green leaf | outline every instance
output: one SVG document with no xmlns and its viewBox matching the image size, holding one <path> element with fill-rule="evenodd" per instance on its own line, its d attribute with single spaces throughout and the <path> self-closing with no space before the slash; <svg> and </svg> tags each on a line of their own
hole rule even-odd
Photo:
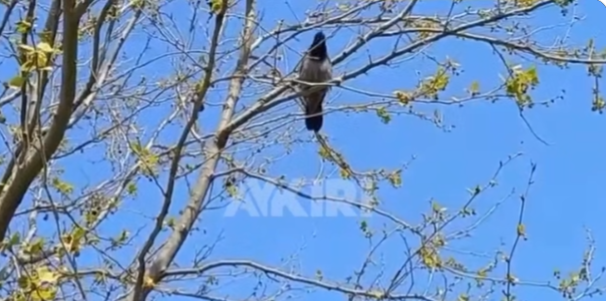
<svg viewBox="0 0 606 301">
<path fill-rule="evenodd" d="M 25 82 L 25 78 L 21 76 L 16 76 L 12 78 L 11 78 L 8 83 L 8 86 L 12 88 L 19 89 L 22 87 Z"/>
<path fill-rule="evenodd" d="M 21 34 L 25 34 L 26 33 L 31 29 L 32 25 L 30 22 L 23 20 L 16 22 L 16 31 Z"/>
<path fill-rule="evenodd" d="M 392 173 L 388 176 L 388 179 L 391 184 L 394 188 L 396 188 L 400 187 L 402 183 L 401 174 L 401 170 L 399 170 Z"/>
<path fill-rule="evenodd" d="M 9 246 L 14 246 L 20 243 L 20 238 L 21 240 L 20 234 L 19 232 L 15 232 L 11 237 L 9 241 Z"/>
<path fill-rule="evenodd" d="M 378 108 L 376 112 L 377 114 L 380 118 L 383 123 L 388 124 L 391 120 L 391 116 L 390 116 L 388 111 L 383 107 L 379 108 Z"/>
<path fill-rule="evenodd" d="M 137 192 L 137 188 L 136 184 L 131 182 L 127 186 L 127 193 L 130 195 L 135 195 Z"/>
</svg>

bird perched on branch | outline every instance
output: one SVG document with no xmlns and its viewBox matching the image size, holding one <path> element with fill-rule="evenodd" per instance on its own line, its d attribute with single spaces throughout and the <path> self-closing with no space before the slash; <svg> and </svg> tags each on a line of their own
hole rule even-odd
<svg viewBox="0 0 606 301">
<path fill-rule="evenodd" d="M 332 80 L 332 65 L 328 56 L 327 46 L 325 42 L 326 38 L 322 32 L 317 32 L 311 45 L 302 62 L 299 72 L 299 80 L 311 83 L 323 83 Z M 310 93 L 303 93 L 302 97 L 306 116 L 305 120 L 306 128 L 311 131 L 318 132 L 321 128 L 323 123 L 322 106 L 324 99 L 330 88 L 327 86 Z M 313 87 L 312 85 L 299 84 L 301 90 L 306 91 Z"/>
</svg>

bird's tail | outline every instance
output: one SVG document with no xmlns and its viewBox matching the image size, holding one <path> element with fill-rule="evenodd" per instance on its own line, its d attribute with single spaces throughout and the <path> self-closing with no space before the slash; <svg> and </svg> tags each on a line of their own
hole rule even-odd
<svg viewBox="0 0 606 301">
<path fill-rule="evenodd" d="M 307 106 L 306 108 L 306 112 L 305 123 L 307 130 L 313 131 L 315 132 L 319 132 L 323 124 L 323 117 L 322 113 L 323 109 L 322 107 L 322 103 L 320 103 L 316 106 Z"/>
</svg>

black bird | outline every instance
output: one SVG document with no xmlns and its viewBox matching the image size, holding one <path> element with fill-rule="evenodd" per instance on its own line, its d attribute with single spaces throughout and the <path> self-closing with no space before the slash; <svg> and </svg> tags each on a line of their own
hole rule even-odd
<svg viewBox="0 0 606 301">
<path fill-rule="evenodd" d="M 299 72 L 299 80 L 311 83 L 323 83 L 332 80 L 332 65 L 328 56 L 327 46 L 325 42 L 326 38 L 322 32 L 317 32 L 314 39 L 302 62 Z M 324 99 L 330 88 L 331 87 L 322 87 L 321 89 L 311 93 L 306 93 L 302 96 L 304 105 L 306 117 L 305 122 L 307 130 L 318 132 L 321 128 L 323 123 L 322 106 Z M 313 86 L 302 84 L 299 87 L 304 91 Z"/>
</svg>

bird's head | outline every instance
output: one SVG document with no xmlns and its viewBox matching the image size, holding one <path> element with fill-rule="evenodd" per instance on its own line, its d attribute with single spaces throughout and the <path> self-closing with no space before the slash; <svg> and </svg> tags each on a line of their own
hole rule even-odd
<svg viewBox="0 0 606 301">
<path fill-rule="evenodd" d="M 318 59 L 323 60 L 327 58 L 328 56 L 327 47 L 325 42 L 326 38 L 323 32 L 320 31 L 315 34 L 314 38 L 309 50 L 309 55 Z"/>
</svg>

